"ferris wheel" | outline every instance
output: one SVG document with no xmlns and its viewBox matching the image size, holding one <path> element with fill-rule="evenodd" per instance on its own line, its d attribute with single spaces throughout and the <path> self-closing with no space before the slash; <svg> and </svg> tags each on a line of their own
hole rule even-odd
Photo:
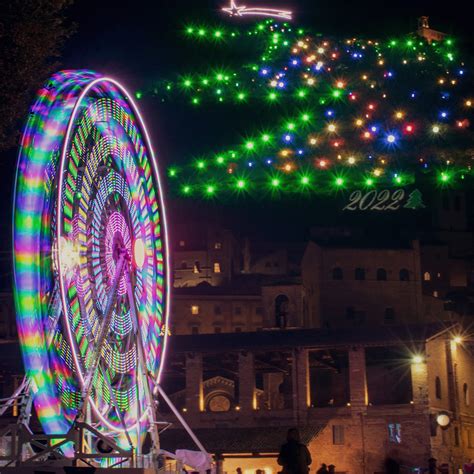
<svg viewBox="0 0 474 474">
<path fill-rule="evenodd" d="M 17 172 L 14 209 L 14 268 L 18 333 L 28 380 L 37 415 L 46 434 L 67 433 L 77 420 L 87 420 L 96 432 L 105 435 L 119 446 L 139 451 L 147 431 L 155 433 L 154 385 L 159 383 L 166 353 L 169 275 L 165 210 L 157 165 L 145 126 L 133 99 L 117 81 L 88 70 L 69 70 L 56 73 L 40 91 L 30 113 L 21 144 Z"/>
</svg>

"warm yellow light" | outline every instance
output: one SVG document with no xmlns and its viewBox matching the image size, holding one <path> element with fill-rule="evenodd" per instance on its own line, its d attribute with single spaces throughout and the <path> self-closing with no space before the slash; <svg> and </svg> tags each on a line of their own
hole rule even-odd
<svg viewBox="0 0 474 474">
<path fill-rule="evenodd" d="M 471 107 L 472 106 L 472 102 L 471 100 L 467 100 L 465 103 L 465 104 L 467 107 Z"/>
<path fill-rule="evenodd" d="M 399 119 L 403 119 L 404 115 L 403 112 L 399 111 L 397 111 L 395 115 L 396 118 Z"/>
<path fill-rule="evenodd" d="M 359 127 L 363 125 L 364 123 L 364 121 L 360 119 L 357 119 L 355 123 L 357 127 L 358 126 Z"/>
<path fill-rule="evenodd" d="M 328 131 L 332 133 L 336 131 L 336 125 L 331 123 L 332 124 L 329 124 L 327 128 L 328 128 Z"/>
<path fill-rule="evenodd" d="M 453 342 L 456 344 L 461 344 L 463 340 L 461 336 L 456 336 L 453 338 Z"/>
<path fill-rule="evenodd" d="M 310 140 L 310 144 L 312 145 L 316 145 L 317 143 L 317 139 L 315 138 L 311 138 Z"/>
<path fill-rule="evenodd" d="M 338 81 L 336 85 L 338 88 L 342 88 L 344 87 L 344 83 L 342 81 Z"/>
<path fill-rule="evenodd" d="M 348 163 L 351 165 L 355 164 L 356 161 L 354 157 L 349 157 L 348 159 Z"/>
</svg>

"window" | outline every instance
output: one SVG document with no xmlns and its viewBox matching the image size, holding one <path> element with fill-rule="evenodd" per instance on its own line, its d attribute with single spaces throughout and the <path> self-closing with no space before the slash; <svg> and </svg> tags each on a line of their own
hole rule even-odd
<svg viewBox="0 0 474 474">
<path fill-rule="evenodd" d="M 343 272 L 342 268 L 338 267 L 337 267 L 333 269 L 333 274 L 332 276 L 333 280 L 343 280 Z"/>
<path fill-rule="evenodd" d="M 461 209 L 461 200 L 459 196 L 455 196 L 454 201 L 454 207 L 455 211 L 460 211 Z"/>
<path fill-rule="evenodd" d="M 185 270 L 186 268 L 187 270 L 187 262 L 183 261 L 181 264 L 181 269 Z"/>
<path fill-rule="evenodd" d="M 242 311 L 240 306 L 236 306 L 234 309 L 234 314 L 237 315 L 241 315 Z"/>
<path fill-rule="evenodd" d="M 279 294 L 275 299 L 275 327 L 278 327 L 282 329 L 286 328 L 288 323 L 289 309 L 289 298 L 285 295 Z"/>
<path fill-rule="evenodd" d="M 399 277 L 400 281 L 409 281 L 410 279 L 409 272 L 407 269 L 403 268 L 404 269 L 401 269 L 399 273 Z"/>
<path fill-rule="evenodd" d="M 457 448 L 460 444 L 459 434 L 459 430 L 458 427 L 454 427 L 454 443 Z"/>
<path fill-rule="evenodd" d="M 219 262 L 214 262 L 213 269 L 214 267 L 214 273 L 221 273 L 221 267 Z"/>
<path fill-rule="evenodd" d="M 389 323 L 394 322 L 395 318 L 395 315 L 394 308 L 390 307 L 386 308 L 385 307 L 384 318 L 384 322 Z"/>
<path fill-rule="evenodd" d="M 450 206 L 449 199 L 447 196 L 443 196 L 442 203 L 443 210 L 448 211 L 449 211 Z"/>
<path fill-rule="evenodd" d="M 433 295 L 436 299 L 439 295 L 437 290 L 436 290 L 433 291 Z"/>
<path fill-rule="evenodd" d="M 220 315 L 222 314 L 221 307 L 219 305 L 215 305 L 214 308 L 214 314 L 216 315 Z"/>
<path fill-rule="evenodd" d="M 428 272 L 424 272 L 423 276 L 423 280 L 426 281 L 430 281 L 431 279 L 431 274 Z"/>
<path fill-rule="evenodd" d="M 439 271 L 437 274 L 437 278 L 441 278 L 441 274 Z"/>
<path fill-rule="evenodd" d="M 469 388 L 467 383 L 464 383 L 463 386 L 463 397 L 464 403 L 466 407 L 470 406 L 470 399 Z"/>
<path fill-rule="evenodd" d="M 191 308 L 191 313 L 194 315 L 198 315 L 199 313 L 199 309 L 200 309 L 198 305 L 192 305 Z"/>
<path fill-rule="evenodd" d="M 200 334 L 199 333 L 199 327 L 195 326 L 194 325 L 191 329 L 191 334 L 194 335 Z"/>
<path fill-rule="evenodd" d="M 193 268 L 193 273 L 195 273 L 196 274 L 201 272 L 200 264 L 199 261 L 195 261 Z"/>
<path fill-rule="evenodd" d="M 472 431 L 468 429 L 466 431 L 467 436 L 467 440 L 468 448 L 473 448 L 473 442 Z"/>
<path fill-rule="evenodd" d="M 344 445 L 344 425 L 333 425 L 332 429 L 333 433 L 333 445 Z"/>
<path fill-rule="evenodd" d="M 217 325 L 214 329 L 214 333 L 219 334 L 222 332 L 222 328 L 218 326 Z"/>
<path fill-rule="evenodd" d="M 376 277 L 378 281 L 386 281 L 387 279 L 387 273 L 385 269 L 381 268 L 380 267 L 377 271 Z"/>
<path fill-rule="evenodd" d="M 388 426 L 388 430 L 389 442 L 391 443 L 400 444 L 401 442 L 401 424 L 399 423 L 389 423 Z"/>
<path fill-rule="evenodd" d="M 441 381 L 439 377 L 437 376 L 436 375 L 435 382 L 435 395 L 437 399 L 441 399 L 442 398 L 442 394 Z"/>
<path fill-rule="evenodd" d="M 361 268 L 356 268 L 355 271 L 355 280 L 365 280 L 365 269 Z"/>
<path fill-rule="evenodd" d="M 185 246 L 185 242 L 184 240 L 180 240 L 179 243 L 179 247 L 183 247 Z"/>
<path fill-rule="evenodd" d="M 222 243 L 220 242 L 215 242 L 214 245 L 214 249 L 218 250 L 222 249 Z"/>
<path fill-rule="evenodd" d="M 354 320 L 355 318 L 355 311 L 353 307 L 347 307 L 346 310 L 346 319 L 349 320 Z"/>
</svg>

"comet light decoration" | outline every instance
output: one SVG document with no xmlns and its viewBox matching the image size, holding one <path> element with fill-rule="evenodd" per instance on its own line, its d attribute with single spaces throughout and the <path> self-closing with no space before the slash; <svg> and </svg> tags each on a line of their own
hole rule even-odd
<svg viewBox="0 0 474 474">
<path fill-rule="evenodd" d="M 249 8 L 245 6 L 238 6 L 234 0 L 230 0 L 230 5 L 227 7 L 223 7 L 222 10 L 231 16 L 235 16 L 239 17 L 244 16 L 255 16 L 272 17 L 281 19 L 285 19 L 292 20 L 292 12 L 287 10 L 281 10 L 272 8 L 260 7 L 253 7 Z"/>
<path fill-rule="evenodd" d="M 46 434 L 65 434 L 86 411 L 92 425 L 115 440 L 121 447 L 138 449 L 155 415 L 150 392 L 159 380 L 165 356 L 169 281 L 165 214 L 157 165 L 144 124 L 133 100 L 117 81 L 87 70 L 70 70 L 56 73 L 39 92 L 30 112 L 22 140 L 17 171 L 14 212 L 14 248 L 15 298 L 19 339 L 37 414 Z"/>
<path fill-rule="evenodd" d="M 381 41 L 353 38 L 345 40 L 318 35 L 284 22 L 268 19 L 249 26 L 221 27 L 191 24 L 184 29 L 185 36 L 200 47 L 204 42 L 210 47 L 234 49 L 244 53 L 233 57 L 249 57 L 245 64 L 241 59 L 177 76 L 174 80 L 158 81 L 136 95 L 148 94 L 163 100 L 186 101 L 193 107 L 221 105 L 229 123 L 232 111 L 239 107 L 258 120 L 258 126 L 236 130 L 235 139 L 228 147 L 196 151 L 200 156 L 188 159 L 187 164 L 177 163 L 167 170 L 175 191 L 188 196 L 215 197 L 224 192 L 237 194 L 274 192 L 331 194 L 336 190 L 365 187 L 379 189 L 425 183 L 447 187 L 470 179 L 474 149 L 472 127 L 474 102 L 472 68 L 464 62 L 453 38 L 431 43 L 416 34 Z"/>
</svg>

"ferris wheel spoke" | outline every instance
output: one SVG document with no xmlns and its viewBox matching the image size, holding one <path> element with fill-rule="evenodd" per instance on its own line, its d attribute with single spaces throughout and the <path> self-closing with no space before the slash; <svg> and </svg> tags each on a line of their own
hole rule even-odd
<svg viewBox="0 0 474 474">
<path fill-rule="evenodd" d="M 112 402 L 118 416 L 126 437 L 130 447 L 134 446 L 131 439 L 122 413 L 119 407 L 118 402 L 109 378 L 108 372 L 103 368 L 101 364 L 99 364 L 99 369 L 101 372 L 104 380 L 108 388 Z"/>
<path fill-rule="evenodd" d="M 92 364 L 84 379 L 83 394 L 83 407 L 89 398 L 92 386 L 92 382 L 100 360 L 101 353 L 106 337 L 110 330 L 115 302 L 116 302 L 118 285 L 123 273 L 125 264 L 127 257 L 126 252 L 120 250 L 120 253 L 116 267 L 115 272 L 108 299 L 102 325 L 100 329 L 99 335 L 95 343 L 95 350 L 93 354 Z M 82 415 L 83 408 L 81 411 L 81 417 Z"/>
</svg>

